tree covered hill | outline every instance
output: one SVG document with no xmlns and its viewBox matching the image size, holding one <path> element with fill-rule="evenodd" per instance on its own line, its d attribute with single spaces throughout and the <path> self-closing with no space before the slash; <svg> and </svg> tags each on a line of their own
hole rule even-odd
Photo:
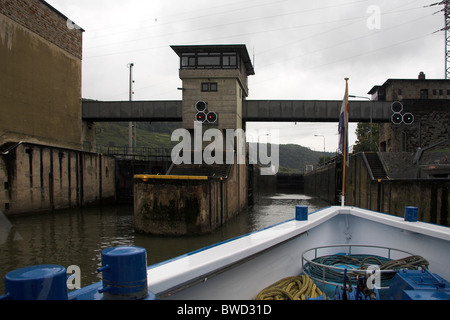
<svg viewBox="0 0 450 320">
<path fill-rule="evenodd" d="M 334 154 L 314 151 L 308 148 L 294 144 L 279 145 L 279 159 L 280 165 L 279 172 L 284 173 L 303 173 L 307 164 L 316 167 L 322 157 L 330 157 Z M 160 148 L 172 149 L 179 142 L 171 140 L 171 135 L 174 130 L 182 127 L 181 123 L 169 122 L 155 122 L 153 123 L 141 122 L 136 123 L 137 133 L 137 147 Z M 98 147 L 107 147 L 128 146 L 128 122 L 115 122 L 113 123 L 96 123 L 96 143 Z"/>
</svg>

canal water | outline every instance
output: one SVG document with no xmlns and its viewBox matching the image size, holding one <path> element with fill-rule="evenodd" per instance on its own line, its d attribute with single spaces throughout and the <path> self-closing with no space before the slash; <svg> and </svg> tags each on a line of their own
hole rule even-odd
<svg viewBox="0 0 450 320">
<path fill-rule="evenodd" d="M 305 195 L 289 193 L 273 193 L 260 196 L 259 202 L 228 222 L 221 228 L 210 234 L 196 236 L 168 237 L 147 235 L 135 232 L 133 226 L 133 206 L 115 206 L 62 210 L 56 212 L 4 217 L 0 212 L 0 295 L 4 293 L 4 275 L 11 270 L 26 266 L 42 264 L 55 264 L 64 266 L 77 265 L 81 271 L 81 286 L 85 286 L 101 280 L 96 270 L 101 264 L 101 253 L 104 248 L 127 245 L 144 247 L 147 251 L 148 266 L 201 248 L 212 244 L 229 239 L 279 223 L 294 218 L 296 205 L 307 205 L 310 212 L 329 206 L 326 202 Z"/>
</svg>

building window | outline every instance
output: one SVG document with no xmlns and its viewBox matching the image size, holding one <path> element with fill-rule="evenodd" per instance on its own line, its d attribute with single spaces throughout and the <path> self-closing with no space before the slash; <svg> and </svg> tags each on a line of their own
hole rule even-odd
<svg viewBox="0 0 450 320">
<path fill-rule="evenodd" d="M 196 59 L 195 54 L 191 53 L 184 53 L 181 59 L 181 67 L 184 68 L 195 68 L 196 64 Z"/>
<path fill-rule="evenodd" d="M 398 89 L 398 95 L 402 95 L 402 89 Z"/>
<path fill-rule="evenodd" d="M 450 90 L 447 90 L 447 95 L 450 95 Z"/>
<path fill-rule="evenodd" d="M 433 89 L 433 95 L 437 95 L 437 90 L 435 89 Z"/>
<path fill-rule="evenodd" d="M 220 58 L 220 53 L 198 53 L 197 60 L 197 67 L 200 68 L 219 68 L 221 67 Z"/>
<path fill-rule="evenodd" d="M 441 89 L 439 89 L 439 95 L 443 95 L 443 90 Z"/>
<path fill-rule="evenodd" d="M 237 57 L 236 53 L 223 53 L 222 62 L 223 60 L 222 64 L 223 68 L 237 68 Z"/>
<path fill-rule="evenodd" d="M 196 53 L 183 53 L 181 57 L 181 69 L 237 69 L 239 65 L 239 57 L 237 53 L 229 52 L 198 52 Z"/>
<path fill-rule="evenodd" d="M 428 99 L 428 90 L 426 89 L 421 89 L 420 92 L 420 99 Z"/>
<path fill-rule="evenodd" d="M 204 92 L 217 92 L 218 90 L 218 84 L 215 82 L 205 82 L 201 84 L 201 91 Z"/>
</svg>

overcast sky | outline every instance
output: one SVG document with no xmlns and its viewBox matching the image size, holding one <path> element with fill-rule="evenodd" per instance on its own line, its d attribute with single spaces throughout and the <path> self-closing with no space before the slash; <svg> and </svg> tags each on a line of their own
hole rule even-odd
<svg viewBox="0 0 450 320">
<path fill-rule="evenodd" d="M 345 88 L 344 77 L 349 77 L 349 94 L 368 97 L 367 92 L 375 85 L 384 83 L 388 78 L 416 78 L 421 70 L 430 78 L 444 78 L 444 32 L 432 33 L 444 27 L 443 13 L 434 14 L 442 7 L 425 7 L 439 0 L 319 0 L 315 1 L 297 0 L 150 0 L 94 0 L 46 0 L 52 5 L 84 29 L 83 42 L 83 97 L 101 100 L 128 100 L 128 63 L 134 62 L 135 100 L 181 100 L 178 57 L 169 45 L 222 44 L 246 44 L 257 73 L 249 78 L 250 100 L 275 99 L 323 99 L 342 100 Z M 297 143 L 318 151 L 323 151 L 324 139 L 313 135 L 325 135 L 326 150 L 334 152 L 338 147 L 337 118 L 335 123 L 298 123 L 250 124 L 250 128 L 280 128 L 280 143 Z M 354 144 L 355 137 L 352 133 L 349 144 Z M 352 123 L 351 132 L 357 127 Z"/>
</svg>

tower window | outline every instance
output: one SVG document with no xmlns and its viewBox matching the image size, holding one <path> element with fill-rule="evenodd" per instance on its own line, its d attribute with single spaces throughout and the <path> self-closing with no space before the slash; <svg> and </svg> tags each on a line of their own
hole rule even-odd
<svg viewBox="0 0 450 320">
<path fill-rule="evenodd" d="M 217 92 L 218 90 L 218 84 L 215 82 L 205 82 L 201 84 L 201 91 L 204 92 Z"/>
<path fill-rule="evenodd" d="M 195 54 L 191 53 L 185 53 L 182 58 L 181 60 L 181 64 L 182 68 L 187 68 L 192 67 L 190 68 L 195 68 L 196 64 L 196 59 Z"/>
<path fill-rule="evenodd" d="M 197 62 L 198 67 L 214 67 L 212 68 L 219 67 L 220 69 L 220 53 L 198 53 Z"/>
<path fill-rule="evenodd" d="M 238 68 L 239 64 L 239 57 L 237 53 L 233 52 L 198 52 L 196 53 L 183 53 L 181 57 L 181 68 L 184 69 L 234 69 Z"/>
<path fill-rule="evenodd" d="M 428 90 L 426 89 L 421 89 L 420 92 L 420 99 L 428 99 Z"/>
</svg>

